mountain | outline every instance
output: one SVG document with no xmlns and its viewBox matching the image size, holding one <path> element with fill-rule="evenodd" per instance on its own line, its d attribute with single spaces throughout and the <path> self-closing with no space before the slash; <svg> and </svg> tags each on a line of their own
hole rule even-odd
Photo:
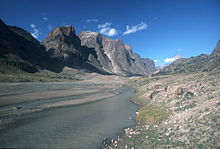
<svg viewBox="0 0 220 149">
<path fill-rule="evenodd" d="M 179 55 L 176 55 L 172 58 L 168 58 L 164 60 L 166 61 L 167 59 L 167 62 L 171 60 L 174 62 L 175 61 L 179 59 L 183 58 L 183 57 Z M 157 71 L 158 71 L 170 65 L 172 63 L 169 63 L 159 66 L 156 67 Z"/>
<path fill-rule="evenodd" d="M 42 42 L 41 44 L 45 46 L 47 53 L 52 57 L 58 60 L 59 62 L 71 67 L 74 66 L 81 64 L 84 62 L 82 54 L 81 42 L 77 35 L 75 33 L 75 28 L 70 25 L 66 25 L 68 26 L 57 27 L 52 31 L 49 34 Z"/>
<path fill-rule="evenodd" d="M 70 25 L 66 25 L 66 26 L 57 27 L 52 31 L 49 34 L 41 43 L 45 47 L 47 52 L 50 56 L 50 57 L 55 59 L 60 63 L 65 66 L 78 69 L 84 69 L 85 71 L 101 73 L 102 74 L 109 74 L 109 73 L 99 67 L 97 67 L 96 62 L 96 53 L 89 48 L 81 46 L 81 41 L 77 35 L 76 35 L 74 27 Z M 87 59 L 89 58 L 94 63 L 92 63 Z"/>
<path fill-rule="evenodd" d="M 103 74 L 114 74 L 126 76 L 139 75 L 147 75 L 153 73 L 156 69 L 153 61 L 146 58 L 142 58 L 137 54 L 133 53 L 131 47 L 123 43 L 122 39 L 113 40 L 95 32 L 83 31 L 77 36 L 73 26 L 69 25 L 57 27 L 40 43 L 28 32 L 20 28 L 6 25 L 1 19 L 0 22 L 0 63 L 1 67 L 0 72 L 3 72 L 8 69 L 8 66 L 27 72 L 33 73 L 43 69 L 50 70 L 56 72 L 62 72 L 65 66 L 72 68 L 84 70 L 88 72 L 95 72 Z"/>
<path fill-rule="evenodd" d="M 33 38 L 31 34 L 24 30 L 20 28 L 14 26 L 10 26 L 6 25 L 0 18 L 0 63 L 1 67 L 0 71 L 3 72 L 7 72 L 11 67 L 24 71 L 34 73 L 32 72 L 36 72 L 40 69 L 47 69 L 53 71 L 58 72 L 62 71 L 62 66 L 53 59 L 49 57 L 49 56 L 46 52 L 45 47 L 41 45 L 40 44 L 35 38 Z"/>
<path fill-rule="evenodd" d="M 218 55 L 220 54 L 220 40 L 219 40 L 214 50 L 212 51 L 211 56 Z"/>
<path fill-rule="evenodd" d="M 165 68 L 166 67 L 172 63 L 168 63 L 168 64 L 161 65 L 156 67 L 157 71 L 158 71 Z"/>
<path fill-rule="evenodd" d="M 148 59 L 143 59 L 137 54 L 133 54 L 131 47 L 123 43 L 122 39 L 113 40 L 95 32 L 83 31 L 78 35 L 81 40 L 81 44 L 84 48 L 88 48 L 93 50 L 97 54 L 93 55 L 91 52 L 88 56 L 88 60 L 98 67 L 101 68 L 110 73 L 124 75 L 128 76 L 131 75 L 146 75 L 154 72 L 156 69 L 153 61 Z"/>
<path fill-rule="evenodd" d="M 175 61 L 158 72 L 156 75 L 161 75 L 174 74 L 183 73 L 198 72 L 211 71 L 220 70 L 220 44 L 219 40 L 215 48 L 210 55 L 202 54 L 198 56 L 189 58 L 182 58 Z"/>
</svg>

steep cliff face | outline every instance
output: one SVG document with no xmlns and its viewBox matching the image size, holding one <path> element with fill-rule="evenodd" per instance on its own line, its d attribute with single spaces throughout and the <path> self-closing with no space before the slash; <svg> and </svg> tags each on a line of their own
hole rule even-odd
<svg viewBox="0 0 220 149">
<path fill-rule="evenodd" d="M 84 48 L 85 51 L 82 51 L 85 53 L 86 50 L 87 52 L 89 47 L 90 51 L 88 53 L 88 57 L 87 59 L 92 63 L 99 68 L 103 69 L 108 72 L 111 73 L 113 72 L 111 71 L 113 67 L 112 66 L 111 60 L 109 58 L 106 54 L 103 48 L 102 43 L 102 35 L 99 34 L 95 32 L 82 31 L 84 32 L 80 32 L 80 34 L 78 35 L 81 40 L 81 44 Z M 93 51 L 95 52 L 92 52 Z"/>
<path fill-rule="evenodd" d="M 1 71 L 7 71 L 7 66 L 16 67 L 14 68 L 20 69 L 24 71 L 31 72 L 35 72 L 39 70 L 40 69 L 46 69 L 58 72 L 62 71 L 62 66 L 48 56 L 45 50 L 44 46 L 40 45 L 40 43 L 34 38 L 33 38 L 31 34 L 24 30 L 20 28 L 6 25 L 1 19 L 0 22 L 0 62 L 1 68 L 5 68 L 6 69 L 1 69 Z"/>
<path fill-rule="evenodd" d="M 42 46 L 43 44 L 46 48 L 46 50 L 49 55 L 65 65 L 70 66 L 76 66 L 85 62 L 82 51 L 80 39 L 78 37 L 75 33 L 75 29 L 70 25 L 65 26 L 59 27 L 58 27 L 51 31 L 47 37 L 42 42 Z"/>
<path fill-rule="evenodd" d="M 140 56 L 136 54 L 133 54 L 131 47 L 127 45 L 125 45 L 121 39 L 117 40 L 113 40 L 106 37 L 98 33 L 94 32 L 82 31 L 84 32 L 80 32 L 79 37 L 81 40 L 81 45 L 88 48 L 93 49 L 96 53 L 97 58 L 97 62 L 101 68 L 111 73 L 123 75 L 146 75 L 151 73 L 155 71 L 156 70 L 154 64 L 154 62 L 150 60 L 140 58 Z M 91 56 L 94 57 L 96 56 Z"/>
</svg>

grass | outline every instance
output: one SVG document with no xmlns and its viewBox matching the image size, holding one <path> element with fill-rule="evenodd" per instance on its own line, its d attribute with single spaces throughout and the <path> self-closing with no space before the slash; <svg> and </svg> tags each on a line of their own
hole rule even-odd
<svg viewBox="0 0 220 149">
<path fill-rule="evenodd" d="M 38 74 L 23 73 L 21 74 L 0 74 L 0 82 L 53 82 L 70 81 L 74 81 L 78 80 L 70 77 L 60 76 L 55 76 L 51 75 L 53 76 L 48 75 Z"/>
<path fill-rule="evenodd" d="M 53 82 L 70 81 L 74 81 L 78 80 L 76 79 L 72 76 L 65 76 L 64 74 L 60 74 L 47 71 L 43 71 L 34 73 L 30 73 L 22 71 L 13 67 L 8 66 L 8 68 L 3 68 L 6 66 L 4 66 L 0 68 L 0 82 L 40 82 Z"/>
<path fill-rule="evenodd" d="M 142 124 L 146 123 L 149 124 L 158 124 L 162 121 L 168 118 L 171 113 L 171 111 L 165 108 L 153 105 L 145 105 L 145 106 L 139 109 L 139 113 L 136 119 L 136 122 Z"/>
<path fill-rule="evenodd" d="M 158 124 L 162 121 L 168 118 L 171 113 L 172 113 L 171 110 L 168 109 L 164 107 L 160 107 L 155 105 L 149 104 L 149 100 L 148 100 L 141 96 L 144 94 L 149 91 L 141 90 L 139 86 L 135 85 L 134 88 L 136 92 L 135 96 L 133 97 L 133 101 L 137 102 L 142 106 L 138 111 L 139 113 L 136 118 L 136 123 L 143 124 Z"/>
</svg>

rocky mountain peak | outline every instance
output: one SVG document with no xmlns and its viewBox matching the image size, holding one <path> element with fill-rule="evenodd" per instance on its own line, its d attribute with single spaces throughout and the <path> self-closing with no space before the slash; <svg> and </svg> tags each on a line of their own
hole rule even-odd
<svg viewBox="0 0 220 149">
<path fill-rule="evenodd" d="M 69 25 L 65 25 L 67 26 L 56 27 L 53 31 L 51 31 L 46 39 L 47 40 L 63 40 L 68 39 L 66 38 L 72 39 L 76 36 L 75 34 L 75 30 L 73 26 Z"/>
<path fill-rule="evenodd" d="M 100 34 L 96 32 L 86 31 L 81 31 L 78 36 L 81 40 L 81 45 L 83 46 L 87 46 L 89 48 L 97 46 L 94 44 L 97 43 L 101 42 L 101 36 Z"/>
<path fill-rule="evenodd" d="M 96 54 L 97 60 L 97 62 L 101 68 L 110 73 L 113 73 L 123 75 L 146 75 L 151 73 L 155 70 L 153 69 L 146 69 L 146 67 L 151 66 L 155 68 L 154 63 L 147 61 L 142 60 L 140 57 L 133 54 L 131 47 L 123 43 L 122 39 L 118 39 L 114 40 L 104 36 L 98 33 L 94 32 L 82 31 L 84 32 L 80 32 L 79 37 L 81 40 L 81 45 L 85 47 L 87 47 L 94 50 Z"/>
<path fill-rule="evenodd" d="M 68 66 L 72 66 L 77 65 L 82 62 L 82 55 L 81 44 L 80 40 L 76 34 L 75 35 L 75 30 L 73 26 L 69 25 L 67 25 L 65 26 L 58 27 L 49 33 L 49 34 L 42 42 L 42 43 L 46 48 L 46 50 L 50 56 L 57 59 L 61 62 Z"/>
<path fill-rule="evenodd" d="M 87 31 L 81 31 L 78 36 L 81 38 L 92 38 L 97 37 L 99 33 L 95 32 Z"/>
<path fill-rule="evenodd" d="M 220 39 L 217 43 L 217 44 L 215 48 L 212 52 L 211 55 L 213 55 L 220 54 Z"/>
<path fill-rule="evenodd" d="M 0 28 L 5 27 L 6 27 L 6 25 L 0 18 Z"/>
</svg>

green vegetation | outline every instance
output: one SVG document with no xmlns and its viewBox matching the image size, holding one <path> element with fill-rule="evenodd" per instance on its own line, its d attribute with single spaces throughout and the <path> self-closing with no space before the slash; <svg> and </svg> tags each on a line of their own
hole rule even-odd
<svg viewBox="0 0 220 149">
<path fill-rule="evenodd" d="M 38 81 L 43 82 L 53 82 L 70 81 L 76 81 L 78 80 L 71 76 L 66 76 L 62 74 L 50 72 L 48 71 L 43 71 L 34 73 L 30 73 L 22 71 L 21 70 L 11 66 L 6 66 L 2 65 L 0 68 L 0 82 L 34 82 Z"/>
<path fill-rule="evenodd" d="M 160 107 L 152 105 L 145 105 L 145 106 L 139 109 L 139 113 L 136 119 L 136 122 L 142 124 L 146 123 L 149 124 L 157 124 L 161 122 L 163 120 L 167 119 L 168 117 L 171 113 L 171 111 L 170 110 L 163 107 Z"/>
<path fill-rule="evenodd" d="M 51 75 L 39 74 L 41 73 L 37 74 L 26 73 L 12 74 L 4 74 L 0 73 L 0 82 L 39 82 L 37 81 L 44 82 L 54 82 L 71 81 L 77 81 L 77 79 L 71 77 L 67 77 L 60 75 Z"/>
</svg>

